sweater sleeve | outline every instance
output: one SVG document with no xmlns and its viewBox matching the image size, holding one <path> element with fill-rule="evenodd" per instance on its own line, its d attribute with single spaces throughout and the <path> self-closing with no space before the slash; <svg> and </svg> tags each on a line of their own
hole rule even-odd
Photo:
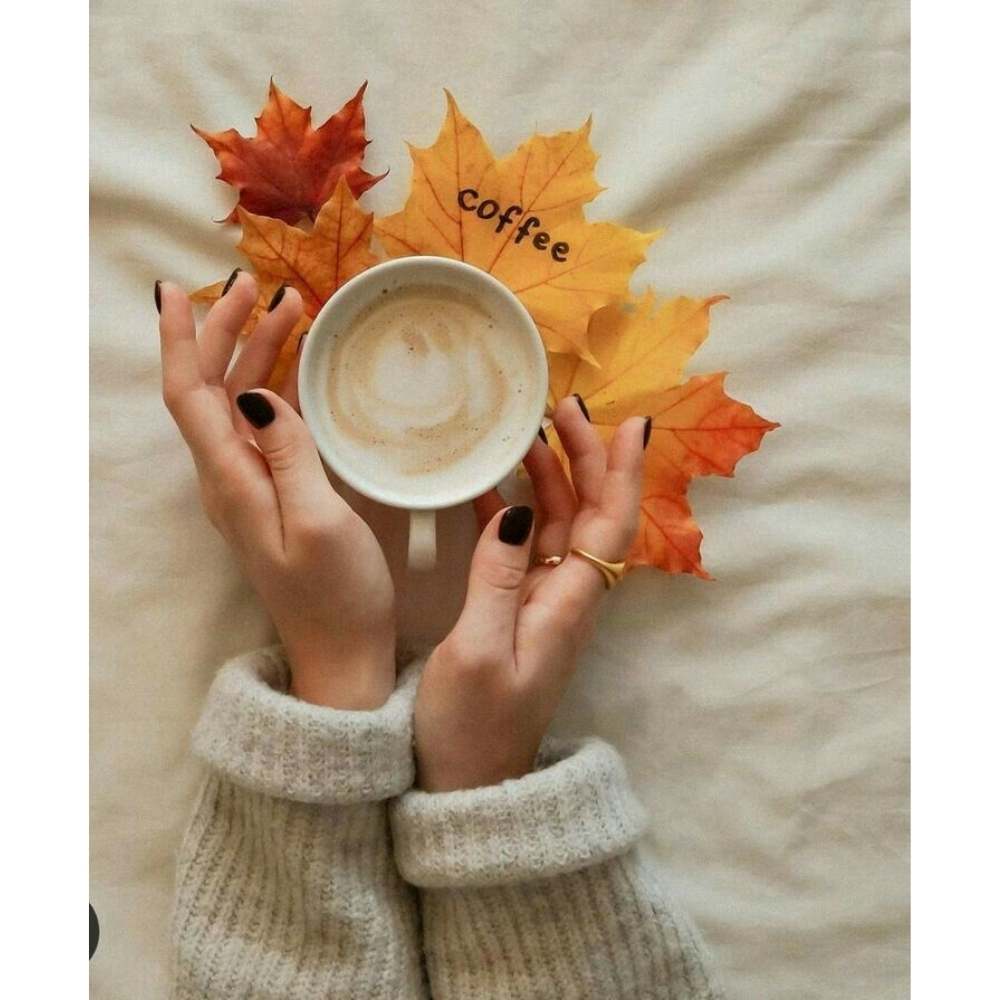
<svg viewBox="0 0 1000 1000">
<path fill-rule="evenodd" d="M 194 736 L 194 748 L 209 772 L 180 851 L 173 927 L 175 1000 L 301 1000 L 317 998 L 425 1000 L 417 903 L 412 889 L 400 878 L 393 861 L 386 801 L 412 785 L 411 718 L 417 678 L 413 669 L 406 671 L 385 706 L 370 712 L 334 710 L 304 703 L 287 694 L 288 670 L 280 650 L 271 648 L 240 657 L 224 666 L 215 679 Z"/>
<path fill-rule="evenodd" d="M 575 743 L 547 743 L 532 774 L 488 788 L 433 794 L 411 789 L 390 807 L 397 863 L 402 876 L 420 889 L 425 956 L 434 1000 L 478 1000 L 494 996 L 519 1000 L 599 1000 L 716 1000 L 722 996 L 711 978 L 702 940 L 636 848 L 646 820 L 628 785 L 622 760 L 608 744 L 593 739 Z"/>
</svg>

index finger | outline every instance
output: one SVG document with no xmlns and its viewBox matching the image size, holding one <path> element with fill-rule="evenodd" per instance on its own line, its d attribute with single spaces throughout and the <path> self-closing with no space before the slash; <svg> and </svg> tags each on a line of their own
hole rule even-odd
<svg viewBox="0 0 1000 1000">
<path fill-rule="evenodd" d="M 163 400 L 197 461 L 218 460 L 222 450 L 238 439 L 228 409 L 221 398 L 214 398 L 212 389 L 206 385 L 202 372 L 191 304 L 183 290 L 171 283 L 163 282 L 158 284 L 160 310 L 159 326 L 161 349 Z"/>
<path fill-rule="evenodd" d="M 508 505 L 500 493 L 498 488 L 494 488 L 472 500 L 480 534 L 497 513 Z"/>
</svg>

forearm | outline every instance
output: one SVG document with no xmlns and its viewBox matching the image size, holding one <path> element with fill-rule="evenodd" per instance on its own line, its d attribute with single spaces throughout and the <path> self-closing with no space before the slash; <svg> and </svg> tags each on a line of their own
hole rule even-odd
<svg viewBox="0 0 1000 1000">
<path fill-rule="evenodd" d="M 631 1000 L 666 996 L 674 1000 L 714 1000 L 720 995 L 711 980 L 701 942 L 683 913 L 670 901 L 656 873 L 640 859 L 636 844 L 643 826 L 642 813 L 628 789 L 621 762 L 610 746 L 589 740 L 567 757 L 526 777 L 491 788 L 437 795 L 410 792 L 393 806 L 394 839 L 401 873 L 420 887 L 425 951 L 434 1000 L 466 1000 L 495 996 L 535 1000 L 557 996 L 566 1000 Z"/>
<path fill-rule="evenodd" d="M 195 736 L 195 749 L 211 769 L 180 852 L 174 924 L 175 998 L 206 1000 L 221 998 L 369 998 L 424 1000 L 415 894 L 399 877 L 392 856 L 385 799 L 409 787 L 413 777 L 409 722 L 415 677 L 400 685 L 382 708 L 368 712 L 330 710 L 301 702 L 286 694 L 287 672 L 277 651 L 262 651 L 234 661 L 219 672 Z"/>
</svg>

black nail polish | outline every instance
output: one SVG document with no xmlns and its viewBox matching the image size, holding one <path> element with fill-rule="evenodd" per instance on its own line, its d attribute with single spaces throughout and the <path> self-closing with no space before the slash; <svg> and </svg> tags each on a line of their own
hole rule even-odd
<svg viewBox="0 0 1000 1000">
<path fill-rule="evenodd" d="M 515 546 L 523 544 L 530 534 L 533 522 L 533 509 L 527 506 L 512 506 L 506 510 L 501 519 L 498 531 L 498 537 L 504 543 Z"/>
<path fill-rule="evenodd" d="M 538 432 L 538 436 L 543 443 L 547 445 L 548 443 L 548 439 L 544 429 L 544 427 L 540 427 Z"/>
<path fill-rule="evenodd" d="M 267 312 L 273 311 L 281 302 L 284 296 L 288 286 L 286 284 L 282 284 L 277 290 L 268 305 Z"/>
<path fill-rule="evenodd" d="M 275 419 L 275 412 L 271 404 L 266 397 L 257 392 L 250 391 L 241 394 L 236 398 L 237 405 L 243 415 L 254 427 L 259 429 L 267 426 Z"/>
<path fill-rule="evenodd" d="M 591 419 L 590 416 L 589 411 L 582 397 L 578 393 L 573 394 L 586 420 L 587 419 L 589 423 Z"/>
<path fill-rule="evenodd" d="M 154 285 L 154 300 L 156 309 L 158 314 L 161 313 L 161 281 L 157 279 Z"/>
<path fill-rule="evenodd" d="M 225 296 L 231 288 L 235 282 L 242 269 L 241 267 L 236 267 L 227 280 L 221 292 L 220 298 Z"/>
<path fill-rule="evenodd" d="M 645 419 L 643 438 L 643 448 L 645 449 L 648 445 L 652 430 L 652 417 L 648 415 Z"/>
</svg>

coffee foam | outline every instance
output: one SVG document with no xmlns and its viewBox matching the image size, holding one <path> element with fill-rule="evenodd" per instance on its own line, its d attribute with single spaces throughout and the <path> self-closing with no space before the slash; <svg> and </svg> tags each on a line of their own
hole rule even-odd
<svg viewBox="0 0 1000 1000">
<path fill-rule="evenodd" d="M 368 475 L 389 489 L 431 489 L 474 465 L 498 460 L 537 415 L 530 412 L 538 378 L 523 337 L 507 329 L 481 302 L 462 291 L 441 285 L 418 285 L 387 289 L 338 334 L 329 355 L 327 401 L 339 448 L 352 451 L 352 462 L 362 461 Z"/>
</svg>

